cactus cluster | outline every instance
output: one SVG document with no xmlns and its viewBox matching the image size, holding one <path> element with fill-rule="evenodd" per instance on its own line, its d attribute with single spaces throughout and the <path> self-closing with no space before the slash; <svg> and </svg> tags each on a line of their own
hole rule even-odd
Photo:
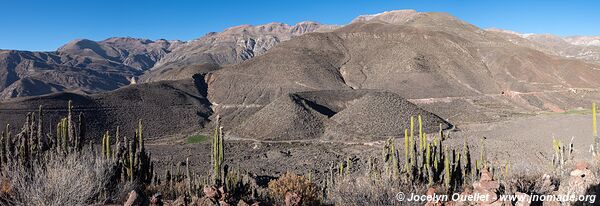
<svg viewBox="0 0 600 206">
<path fill-rule="evenodd" d="M 16 135 L 12 135 L 10 125 L 7 125 L 0 136 L 0 165 L 8 164 L 11 161 L 16 161 L 20 164 L 26 166 L 31 165 L 31 161 L 43 161 L 51 153 L 65 155 L 70 153 L 81 152 L 86 141 L 86 121 L 82 112 L 75 118 L 72 101 L 69 101 L 66 109 L 67 113 L 65 117 L 60 118 L 56 125 L 54 132 L 45 129 L 44 114 L 43 108 L 41 105 L 37 112 L 32 112 L 27 114 L 25 122 L 22 128 Z M 153 164 L 150 160 L 150 154 L 145 151 L 142 126 L 142 121 L 140 120 L 133 139 L 130 140 L 126 138 L 120 139 L 118 126 L 114 137 L 107 131 L 102 137 L 102 141 L 101 156 L 115 161 L 117 173 L 122 176 L 124 181 L 140 181 L 144 183 L 151 183 L 152 179 L 157 177 L 153 171 Z"/>
<path fill-rule="evenodd" d="M 102 138 L 101 152 L 101 156 L 108 159 L 113 159 L 116 163 L 119 169 L 117 174 L 120 174 L 123 181 L 137 181 L 149 184 L 156 181 L 158 177 L 154 170 L 154 166 L 149 153 L 144 149 L 143 126 L 142 120 L 138 120 L 138 125 L 136 129 L 134 138 L 130 139 L 124 136 L 121 140 L 119 133 L 119 128 L 116 129 L 114 139 L 110 134 L 110 132 L 106 131 Z"/>
<path fill-rule="evenodd" d="M 81 151 L 83 145 L 85 140 L 85 122 L 83 114 L 79 114 L 79 120 L 75 121 L 73 117 L 73 109 L 72 102 L 69 100 L 67 108 L 67 116 L 59 120 L 56 126 L 56 133 L 46 133 L 45 127 L 43 106 L 40 106 L 37 112 L 31 112 L 27 114 L 22 128 L 13 136 L 11 126 L 7 124 L 0 137 L 0 164 L 7 164 L 11 161 L 16 161 L 25 166 L 30 165 L 30 161 L 39 159 L 44 157 L 48 151 L 56 152 L 62 154 L 67 154 L 73 152 Z"/>
<path fill-rule="evenodd" d="M 463 185 L 469 181 L 476 179 L 480 173 L 485 167 L 489 168 L 486 158 L 483 141 L 480 145 L 480 155 L 479 159 L 474 161 L 469 144 L 465 141 L 464 146 L 460 149 L 452 149 L 442 144 L 443 140 L 448 139 L 448 134 L 445 134 L 441 126 L 438 134 L 433 136 L 433 139 L 428 139 L 427 135 L 423 131 L 423 122 L 421 116 L 417 116 L 418 125 L 415 124 L 415 117 L 410 117 L 410 128 L 404 130 L 403 148 L 403 152 L 397 147 L 395 138 L 390 138 L 385 142 L 381 158 L 376 158 L 370 157 L 367 162 L 367 175 L 372 178 L 377 179 L 384 179 L 403 182 L 423 182 L 430 186 L 439 184 L 451 191 Z M 333 162 L 329 170 L 329 174 L 325 181 L 325 188 L 332 188 L 336 182 L 337 178 L 343 177 L 348 175 L 351 161 L 339 162 L 337 173 Z M 418 126 L 418 134 L 415 134 L 416 126 Z"/>
<path fill-rule="evenodd" d="M 395 180 L 416 182 L 424 182 L 429 185 L 440 184 L 451 190 L 462 185 L 468 180 L 475 179 L 481 169 L 487 166 L 484 148 L 480 149 L 481 152 L 480 159 L 473 162 L 469 145 L 465 142 L 462 150 L 452 149 L 442 144 L 442 140 L 449 138 L 440 125 L 440 132 L 430 141 L 427 136 L 423 131 L 422 117 L 418 116 L 418 136 L 415 136 L 415 126 L 414 117 L 410 117 L 410 129 L 406 129 L 404 133 L 404 152 L 402 153 L 397 149 L 395 139 L 393 138 L 387 140 L 383 150 L 383 170 L 373 165 L 368 166 L 370 175 L 375 177 L 387 176 Z M 374 164 L 375 161 L 370 159 L 368 164 Z M 404 162 L 402 166 L 401 158 Z"/>
<path fill-rule="evenodd" d="M 565 171 L 565 164 L 573 159 L 574 146 L 573 142 L 575 138 L 571 138 L 569 144 L 565 145 L 558 139 L 553 137 L 552 141 L 554 154 L 553 153 L 552 161 L 552 165 L 556 173 L 561 173 Z"/>
</svg>

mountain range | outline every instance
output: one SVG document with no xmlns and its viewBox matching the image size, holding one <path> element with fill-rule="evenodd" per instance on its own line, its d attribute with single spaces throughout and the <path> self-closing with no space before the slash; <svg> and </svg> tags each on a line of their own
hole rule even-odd
<svg viewBox="0 0 600 206">
<path fill-rule="evenodd" d="M 195 73 L 212 71 L 222 65 L 237 63 L 261 54 L 280 42 L 305 33 L 332 29 L 336 26 L 323 25 L 313 22 L 302 22 L 293 26 L 277 23 L 255 26 L 245 25 L 231 28 L 219 33 L 210 33 L 198 39 L 187 42 L 166 40 L 162 39 L 154 41 L 146 39 L 126 38 L 111 38 L 98 42 L 85 39 L 79 39 L 71 41 L 52 52 L 37 52 L 6 50 L 0 50 L 0 99 L 41 95 L 64 91 L 90 93 L 109 91 L 138 82 L 140 78 L 144 82 L 190 78 Z"/>
<path fill-rule="evenodd" d="M 271 140 L 310 139 L 348 140 L 402 135 L 410 117 L 420 115 L 426 124 L 425 132 L 433 132 L 467 122 L 497 121 L 510 116 L 550 111 L 557 112 L 588 105 L 590 101 L 600 100 L 600 68 L 595 37 L 560 37 L 544 35 L 528 35 L 497 29 L 482 29 L 446 13 L 400 10 L 358 17 L 345 26 L 322 25 L 312 22 L 303 22 L 293 26 L 275 23 L 256 26 L 245 25 L 231 28 L 219 33 L 212 33 L 190 42 L 117 38 L 102 41 L 76 40 L 53 52 L 4 51 L 0 57 L 3 102 L 0 106 L 1 123 L 18 121 L 17 117 L 42 105 L 52 111 L 64 107 L 67 99 L 74 100 L 77 111 L 84 111 L 97 121 L 92 127 L 100 132 L 141 119 L 146 120 L 150 131 L 160 137 L 184 135 L 205 129 L 219 117 L 230 137 Z"/>
</svg>

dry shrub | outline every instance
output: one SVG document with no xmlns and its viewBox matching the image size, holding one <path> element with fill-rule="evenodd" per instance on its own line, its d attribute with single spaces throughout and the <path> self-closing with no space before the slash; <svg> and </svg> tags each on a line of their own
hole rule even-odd
<svg viewBox="0 0 600 206">
<path fill-rule="evenodd" d="M 309 181 L 306 177 L 289 172 L 275 180 L 269 181 L 268 186 L 270 195 L 275 198 L 276 201 L 280 202 L 280 203 L 284 201 L 286 193 L 290 192 L 299 195 L 302 199 L 302 205 L 318 205 L 320 201 L 320 191 L 315 183 Z"/>
<path fill-rule="evenodd" d="M 10 183 L 10 180 L 6 178 L 2 178 L 0 181 L 0 197 L 6 197 L 11 195 L 12 193 L 12 187 Z"/>
<path fill-rule="evenodd" d="M 423 202 L 401 202 L 396 199 L 396 195 L 400 192 L 402 192 L 407 196 L 411 194 L 426 194 L 426 185 L 416 184 L 383 178 L 370 177 L 369 175 L 362 175 L 360 176 L 345 176 L 337 178 L 333 187 L 328 189 L 328 203 L 335 205 L 354 205 L 358 206 L 367 205 L 423 205 Z"/>
<path fill-rule="evenodd" d="M 110 191 L 106 188 L 114 189 L 116 185 L 113 184 L 115 168 L 113 161 L 98 157 L 89 152 L 80 152 L 67 155 L 67 156 L 50 153 L 44 159 L 44 164 L 34 160 L 31 168 L 21 166 L 17 163 L 13 163 L 3 168 L 2 177 L 10 180 L 11 195 L 7 197 L 2 197 L 3 201 L 0 204 L 17 205 L 86 205 L 100 201 L 113 198 L 111 195 L 120 193 L 117 191 Z"/>
</svg>

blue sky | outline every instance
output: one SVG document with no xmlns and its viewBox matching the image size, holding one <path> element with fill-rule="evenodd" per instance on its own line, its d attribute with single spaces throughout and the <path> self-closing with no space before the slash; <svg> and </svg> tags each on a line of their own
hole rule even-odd
<svg viewBox="0 0 600 206">
<path fill-rule="evenodd" d="M 281 22 L 292 24 L 306 20 L 310 20 L 328 24 L 346 24 L 358 15 L 377 13 L 390 10 L 405 9 L 415 9 L 419 11 L 428 11 L 447 12 L 477 26 L 484 28 L 497 27 L 527 33 L 550 33 L 564 36 L 573 35 L 600 35 L 600 1 L 523 1 L 505 0 L 501 1 L 441 0 L 320 0 L 238 1 L 214 1 L 192 0 L 186 1 L 118 0 L 38 0 L 7 0 L 0 3 L 0 45 L 0 49 L 10 49 L 44 51 L 54 50 L 71 39 L 82 38 L 100 40 L 115 36 L 125 36 L 154 39 L 164 38 L 169 39 L 189 40 L 197 38 L 210 31 L 220 31 L 228 27 L 243 24 L 260 24 L 272 22 Z"/>
</svg>

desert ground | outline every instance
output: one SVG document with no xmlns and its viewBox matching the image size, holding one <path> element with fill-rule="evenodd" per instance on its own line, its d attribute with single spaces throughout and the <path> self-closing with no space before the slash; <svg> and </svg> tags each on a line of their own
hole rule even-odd
<svg viewBox="0 0 600 206">
<path fill-rule="evenodd" d="M 478 154 L 483 142 L 487 156 L 490 162 L 499 167 L 505 167 L 507 163 L 515 173 L 527 172 L 531 174 L 537 174 L 551 170 L 551 164 L 553 152 L 551 139 L 556 138 L 566 145 L 573 139 L 575 162 L 583 160 L 592 161 L 592 156 L 588 149 L 593 140 L 592 135 L 592 116 L 589 110 L 576 110 L 562 113 L 543 113 L 512 117 L 503 120 L 484 123 L 471 123 L 457 124 L 455 129 L 445 132 L 451 137 L 443 142 L 453 147 L 462 148 L 466 141 Z M 318 176 L 328 173 L 333 164 L 336 170 L 337 163 L 350 158 L 358 168 L 363 168 L 369 156 L 380 157 L 385 141 L 359 142 L 312 140 L 265 141 L 249 139 L 225 139 L 226 163 L 265 178 L 277 177 L 288 171 L 295 171 L 306 174 L 310 172 Z M 191 168 L 195 169 L 197 174 L 208 174 L 210 166 L 210 141 L 192 144 L 186 143 L 185 139 L 179 138 L 173 138 L 168 140 L 150 141 L 148 147 L 153 157 L 157 162 L 158 172 L 169 168 L 175 171 L 177 162 L 183 162 L 189 158 Z M 430 142 L 436 134 L 427 134 Z M 398 137 L 396 142 L 402 142 L 403 137 Z"/>
</svg>

